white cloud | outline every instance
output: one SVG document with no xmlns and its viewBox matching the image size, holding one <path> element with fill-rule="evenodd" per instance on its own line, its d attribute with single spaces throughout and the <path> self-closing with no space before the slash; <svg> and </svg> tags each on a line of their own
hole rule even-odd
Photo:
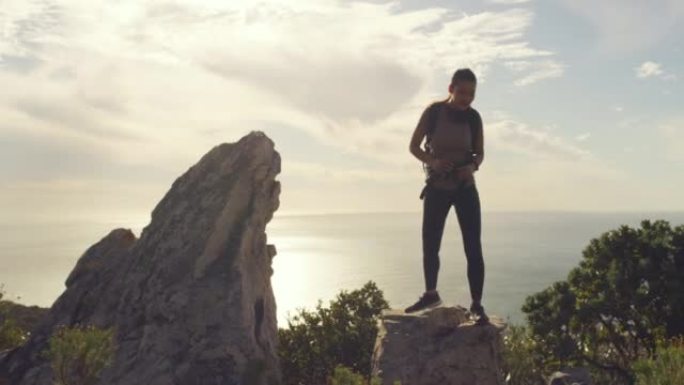
<svg viewBox="0 0 684 385">
<path fill-rule="evenodd" d="M 6 38 L 0 54 L 22 56 L 42 63 L 28 74 L 0 71 L 3 83 L 17 85 L 0 93 L 5 106 L 13 106 L 24 113 L 24 126 L 53 119 L 54 126 L 43 130 L 79 133 L 79 139 L 100 137 L 101 141 L 89 142 L 112 150 L 112 140 L 138 134 L 143 152 L 130 154 L 144 163 L 150 154 L 183 144 L 181 151 L 189 156 L 205 149 L 207 140 L 198 140 L 197 130 L 213 131 L 236 138 L 247 131 L 236 123 L 267 116 L 269 120 L 293 122 L 321 140 L 350 150 L 369 151 L 379 159 L 397 160 L 395 144 L 403 143 L 418 112 L 436 94 L 426 87 L 440 78 L 445 84 L 455 68 L 468 65 L 476 71 L 480 82 L 486 82 L 490 65 L 498 60 L 515 60 L 528 62 L 525 76 L 517 84 L 527 84 L 559 74 L 560 65 L 551 58 L 552 52 L 531 47 L 524 37 L 534 15 L 528 10 L 515 9 L 456 16 L 451 9 L 437 8 L 397 12 L 397 1 L 383 4 L 357 3 L 341 4 L 335 1 L 195 3 L 163 2 L 150 5 L 133 2 L 70 2 L 3 14 L 3 30 Z M 24 3 L 17 1 L 8 9 L 21 8 Z M 121 150 L 132 143 L 116 144 Z"/>
<path fill-rule="evenodd" d="M 333 186 L 382 181 L 389 185 L 422 178 L 419 162 L 408 153 L 408 141 L 420 114 L 429 101 L 446 96 L 446 85 L 455 68 L 470 66 L 485 84 L 493 63 L 516 62 L 511 67 L 522 85 L 561 75 L 563 65 L 557 62 L 552 51 L 533 47 L 525 36 L 535 16 L 531 9 L 512 9 L 464 14 L 437 7 L 408 11 L 400 10 L 396 1 L 379 4 L 327 0 L 199 2 L 78 1 L 33 3 L 5 0 L 0 15 L 0 94 L 1 134 L 42 140 L 45 146 L 56 145 L 76 158 L 95 159 L 103 168 L 99 177 L 94 166 L 83 171 L 72 164 L 55 163 L 44 183 L 67 179 L 92 181 L 112 179 L 113 164 L 124 165 L 131 175 L 117 174 L 118 187 L 143 177 L 154 164 L 166 175 L 179 175 L 217 142 L 234 141 L 253 129 L 269 130 L 272 122 L 283 122 L 349 154 L 374 159 L 386 166 L 346 168 L 283 160 L 285 177 L 319 175 L 325 187 L 327 174 Z M 551 158 L 575 158 L 583 154 L 567 142 L 509 122 L 499 125 L 504 148 L 545 154 Z M 50 195 L 44 185 L 22 184 L 21 194 L 28 200 Z M 43 159 L 27 159 L 27 170 L 40 170 Z M 489 123 L 493 149 L 497 147 L 497 122 Z M 169 187 L 156 185 L 158 190 L 147 190 L 146 198 Z M 84 191 L 80 198 L 98 191 Z M 65 203 L 53 206 L 65 210 Z M 138 202 L 134 208 L 148 207 Z"/>
<path fill-rule="evenodd" d="M 637 72 L 637 77 L 642 78 L 661 75 L 663 72 L 660 64 L 650 61 L 643 62 L 639 67 L 635 68 L 636 74 Z"/>
<path fill-rule="evenodd" d="M 662 68 L 662 64 L 651 61 L 646 61 L 639 66 L 634 68 L 637 76 L 639 78 L 659 77 L 663 79 L 669 80 L 676 79 L 675 75 L 670 73 L 666 73 Z"/>
<path fill-rule="evenodd" d="M 581 134 L 580 134 L 574 137 L 578 141 L 584 141 L 588 139 L 591 135 L 590 133 L 586 132 Z"/>
<path fill-rule="evenodd" d="M 544 79 L 561 77 L 564 72 L 565 65 L 552 60 L 531 61 L 525 60 L 518 60 L 514 61 L 506 61 L 502 63 L 510 69 L 517 72 L 525 71 L 529 72 L 527 75 L 514 81 L 515 86 L 525 86 Z"/>
<path fill-rule="evenodd" d="M 507 150 L 517 154 L 521 154 L 534 159 L 552 159 L 558 161 L 573 161 L 582 160 L 591 161 L 595 159 L 590 152 L 559 136 L 555 135 L 548 130 L 534 129 L 527 124 L 514 119 L 508 114 L 502 111 L 495 111 L 491 120 L 486 123 L 486 141 L 498 150 Z"/>
</svg>

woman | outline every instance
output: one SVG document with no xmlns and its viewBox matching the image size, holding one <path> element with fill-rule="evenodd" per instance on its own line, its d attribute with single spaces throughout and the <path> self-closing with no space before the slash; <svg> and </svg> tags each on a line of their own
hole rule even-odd
<svg viewBox="0 0 684 385">
<path fill-rule="evenodd" d="M 477 80 L 473 72 L 468 67 L 456 70 L 448 87 L 449 96 L 446 100 L 435 102 L 425 109 L 413 134 L 410 145 L 410 152 L 427 166 L 428 176 L 425 187 L 421 195 L 423 202 L 423 219 L 422 230 L 423 252 L 423 265 L 426 290 L 416 303 L 406 308 L 405 312 L 409 313 L 441 305 L 441 300 L 436 289 L 439 266 L 439 251 L 446 218 L 451 206 L 455 207 L 461 231 L 467 262 L 467 273 L 472 301 L 470 311 L 476 318 L 476 323 L 483 324 L 488 323 L 488 318 L 481 303 L 484 278 L 484 265 L 481 243 L 481 213 L 479 196 L 473 173 L 478 169 L 484 158 L 482 121 L 479 112 L 470 106 L 474 98 Z M 426 146 L 427 151 L 421 150 L 420 145 L 426 135 L 428 139 Z"/>
</svg>

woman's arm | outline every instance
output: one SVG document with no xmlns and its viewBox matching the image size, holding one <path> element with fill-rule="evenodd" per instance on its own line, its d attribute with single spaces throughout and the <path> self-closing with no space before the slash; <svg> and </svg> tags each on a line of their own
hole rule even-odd
<svg viewBox="0 0 684 385">
<path fill-rule="evenodd" d="M 424 163 L 429 164 L 435 159 L 430 154 L 422 149 L 421 146 L 423 140 L 426 135 L 427 131 L 428 113 L 429 107 L 424 109 L 418 123 L 415 128 L 410 141 L 409 150 L 413 155 Z"/>
<path fill-rule="evenodd" d="M 479 112 L 475 111 L 475 126 L 473 142 L 474 161 L 475 165 L 475 170 L 479 169 L 479 167 L 482 163 L 484 158 L 484 148 L 483 125 L 482 120 Z"/>
<path fill-rule="evenodd" d="M 478 169 L 484 158 L 484 149 L 483 126 L 481 117 L 478 111 L 474 111 L 474 117 L 471 123 L 474 127 L 473 134 L 474 134 L 473 141 L 473 157 L 472 162 L 458 168 L 459 178 L 465 178 L 467 177 Z"/>
</svg>

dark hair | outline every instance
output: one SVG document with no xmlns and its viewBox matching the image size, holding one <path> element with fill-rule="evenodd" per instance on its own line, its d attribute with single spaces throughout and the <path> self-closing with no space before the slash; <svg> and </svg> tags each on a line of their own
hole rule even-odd
<svg viewBox="0 0 684 385">
<path fill-rule="evenodd" d="M 477 83 L 476 77 L 474 73 L 468 68 L 460 68 L 455 71 L 452 77 L 451 84 L 455 85 L 457 81 L 471 81 L 475 83 Z"/>
</svg>

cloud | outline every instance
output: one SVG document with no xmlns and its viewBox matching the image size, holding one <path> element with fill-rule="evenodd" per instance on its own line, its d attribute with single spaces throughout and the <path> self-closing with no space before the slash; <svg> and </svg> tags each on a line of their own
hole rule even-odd
<svg viewBox="0 0 684 385">
<path fill-rule="evenodd" d="M 287 1 L 210 3 L 162 2 L 72 2 L 29 7 L 18 1 L 4 14 L 5 40 L 19 43 L 3 45 L 0 54 L 34 57 L 41 62 L 29 74 L 7 71 L 2 78 L 26 91 L 0 94 L 7 104 L 38 120 L 54 119 L 54 129 L 96 137 L 122 139 L 137 132 L 159 149 L 181 140 L 186 154 L 197 153 L 211 138 L 197 139 L 198 130 L 236 138 L 247 130 L 234 124 L 255 119 L 256 115 L 297 124 L 319 140 L 349 150 L 369 151 L 380 160 L 396 161 L 396 145 L 404 146 L 408 121 L 413 121 L 423 104 L 438 94 L 430 85 L 447 82 L 455 68 L 468 65 L 477 72 L 480 82 L 486 82 L 492 64 L 501 60 L 520 63 L 513 71 L 523 75 L 515 84 L 524 85 L 562 74 L 562 65 L 553 59 L 554 52 L 531 47 L 524 36 L 535 15 L 530 10 L 512 9 L 499 12 L 484 11 L 468 15 L 439 7 L 400 11 L 398 2 L 342 4 L 336 1 Z M 106 20 L 93 16 L 106 12 Z"/>
<path fill-rule="evenodd" d="M 340 2 L 336 0 L 207 1 L 42 1 L 7 0 L 0 10 L 0 85 L 0 134 L 10 139 L 0 143 L 0 151 L 14 155 L 9 164 L 23 158 L 30 163 L 11 172 L 5 169 L 6 183 L 23 183 L 21 193 L 28 199 L 40 198 L 38 185 L 26 184 L 31 176 L 46 184 L 59 180 L 117 180 L 120 186 L 138 182 L 151 172 L 167 177 L 181 173 L 217 142 L 233 142 L 252 130 L 274 131 L 275 122 L 282 122 L 351 158 L 365 160 L 374 167 L 321 166 L 332 173 L 333 183 L 373 182 L 400 183 L 405 175 L 421 176 L 420 164 L 407 152 L 410 135 L 427 103 L 446 94 L 446 85 L 455 68 L 469 66 L 477 73 L 479 82 L 486 83 L 493 64 L 503 61 L 527 63 L 512 70 L 524 85 L 559 75 L 561 66 L 553 51 L 533 46 L 526 35 L 534 19 L 534 11 L 520 8 L 469 13 L 441 7 L 406 10 L 397 2 Z M 39 156 L 32 162 L 8 149 L 13 143 Z M 312 161 L 292 166 L 302 174 L 323 171 Z M 41 162 L 50 162 L 50 157 L 60 158 L 41 170 Z"/>
<path fill-rule="evenodd" d="M 526 71 L 529 72 L 527 75 L 514 81 L 515 86 L 525 86 L 544 79 L 561 77 L 564 72 L 566 65 L 565 65 L 552 60 L 530 61 L 524 60 L 519 60 L 515 61 L 507 61 L 503 62 L 503 65 L 516 72 Z"/>
<path fill-rule="evenodd" d="M 581 148 L 569 141 L 548 131 L 531 128 L 528 124 L 514 119 L 508 114 L 502 111 L 494 111 L 491 123 L 487 121 L 486 136 L 485 141 L 490 143 L 494 147 L 501 150 L 505 150 L 532 158 L 562 161 L 575 161 L 580 160 L 591 161 L 595 160 L 594 156 L 587 150 Z"/>
<path fill-rule="evenodd" d="M 639 67 L 635 68 L 636 74 L 637 72 L 637 77 L 642 78 L 661 75 L 663 72 L 660 64 L 650 61 L 642 63 Z"/>
<path fill-rule="evenodd" d="M 44 121 L 59 127 L 63 129 L 84 135 L 92 136 L 109 141 L 122 140 L 128 141 L 139 140 L 144 140 L 144 137 L 133 132 L 126 132 L 123 130 L 112 126 L 113 122 L 109 120 L 110 116 L 105 116 L 90 112 L 81 105 L 71 103 L 67 100 L 61 102 L 53 100 L 48 101 L 32 99 L 25 99 L 21 100 L 17 100 L 14 106 L 18 110 L 35 119 Z"/>
<path fill-rule="evenodd" d="M 4 1 L 0 15 L 0 25 L 4 28 L 0 29 L 0 53 L 3 53 L 3 61 L 9 57 L 15 60 L 26 59 L 32 59 L 38 61 L 45 60 L 41 56 L 43 49 L 61 38 L 61 27 L 65 19 L 62 7 L 54 2 L 44 1 L 34 1 L 30 2 L 20 1 Z"/>
<path fill-rule="evenodd" d="M 673 74 L 665 73 L 662 68 L 661 64 L 651 61 L 645 61 L 639 67 L 635 67 L 636 77 L 640 78 L 659 77 L 665 79 L 674 79 L 675 75 Z"/>
</svg>

